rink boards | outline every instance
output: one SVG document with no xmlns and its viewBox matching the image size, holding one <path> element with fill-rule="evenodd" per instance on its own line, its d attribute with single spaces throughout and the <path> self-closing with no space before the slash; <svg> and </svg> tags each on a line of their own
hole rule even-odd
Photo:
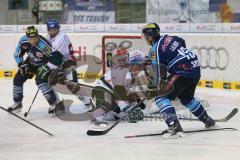
<svg viewBox="0 0 240 160">
<path fill-rule="evenodd" d="M 240 34 L 232 33 L 171 33 L 168 35 L 177 35 L 183 37 L 186 41 L 187 47 L 197 54 L 200 60 L 200 64 L 202 69 L 202 80 L 199 84 L 200 87 L 221 88 L 239 90 L 240 86 L 239 78 L 240 70 L 238 69 L 240 57 L 239 52 L 240 40 Z M 108 35 L 125 35 L 140 36 L 140 33 L 67 33 L 72 41 L 75 54 L 78 58 L 78 61 L 82 64 L 77 70 L 79 79 L 92 79 L 91 83 L 92 82 L 99 78 L 102 74 L 102 37 Z M 19 39 L 24 33 L 0 33 L 0 52 L 1 50 L 0 59 L 0 78 L 12 78 L 16 72 L 17 66 L 13 57 L 13 54 Z M 45 32 L 43 35 L 46 36 Z"/>
</svg>

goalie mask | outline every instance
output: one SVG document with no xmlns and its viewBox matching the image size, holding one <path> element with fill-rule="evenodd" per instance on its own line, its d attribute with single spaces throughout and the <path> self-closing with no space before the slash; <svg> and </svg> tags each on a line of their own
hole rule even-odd
<svg viewBox="0 0 240 160">
<path fill-rule="evenodd" d="M 126 68 L 128 63 L 128 52 L 125 50 L 117 50 L 116 54 L 113 56 L 113 62 L 118 66 L 122 68 Z"/>
</svg>

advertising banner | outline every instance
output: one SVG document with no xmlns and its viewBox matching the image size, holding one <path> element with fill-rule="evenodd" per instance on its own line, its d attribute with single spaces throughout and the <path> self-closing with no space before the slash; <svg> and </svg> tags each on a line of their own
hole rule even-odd
<svg viewBox="0 0 240 160">
<path fill-rule="evenodd" d="M 107 1 L 97 0 L 69 0 L 65 5 L 65 23 L 70 24 L 92 23 L 114 23 L 115 21 L 115 1 L 111 0 Z"/>
<path fill-rule="evenodd" d="M 170 23 L 214 23 L 219 22 L 219 18 L 216 14 L 209 11 L 209 0 L 149 0 L 145 2 L 147 6 L 146 9 L 146 16 L 147 22 Z"/>
<path fill-rule="evenodd" d="M 216 80 L 223 81 L 234 81 L 238 82 L 240 73 L 238 66 L 240 58 L 239 53 L 239 45 L 240 47 L 239 35 L 233 34 L 219 33 L 215 33 L 211 35 L 207 33 L 178 33 L 177 35 L 185 39 L 187 47 L 190 49 L 198 56 L 200 65 L 202 70 L 201 72 L 202 76 L 201 79 L 205 80 L 216 81 Z M 81 77 L 85 72 L 89 73 L 88 76 L 92 76 L 96 77 L 96 73 L 98 74 L 102 74 L 102 69 L 103 65 L 102 58 L 102 37 L 105 35 L 119 35 L 123 36 L 124 35 L 129 36 L 129 33 L 113 33 L 109 34 L 105 33 L 68 33 L 70 39 L 73 45 L 74 54 L 77 58 L 79 65 L 77 70 Z M 12 71 L 17 69 L 17 66 L 13 56 L 16 46 L 20 38 L 24 34 L 20 33 L 7 33 L 5 34 L 0 34 L 0 71 Z M 139 33 L 131 34 L 132 35 L 139 36 Z M 169 35 L 176 35 L 176 34 L 169 33 Z M 46 33 L 41 35 L 46 36 Z M 142 45 L 140 44 L 133 44 L 136 45 Z"/>
</svg>

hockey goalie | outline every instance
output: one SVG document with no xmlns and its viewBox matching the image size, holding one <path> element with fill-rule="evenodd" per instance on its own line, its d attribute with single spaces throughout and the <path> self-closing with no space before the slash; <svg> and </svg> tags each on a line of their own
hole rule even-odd
<svg viewBox="0 0 240 160">
<path fill-rule="evenodd" d="M 121 117 L 128 108 L 130 106 L 134 105 L 140 101 L 145 95 L 144 89 L 141 87 L 147 86 L 148 80 L 141 75 L 143 73 L 143 69 L 142 65 L 144 61 L 145 56 L 142 52 L 137 50 L 129 52 L 126 50 L 120 50 L 122 49 L 116 51 L 111 60 L 112 64 L 111 70 L 108 71 L 97 81 L 96 86 L 87 88 L 86 86 L 81 86 L 81 84 L 75 83 L 67 82 L 62 75 L 61 70 L 53 71 L 49 78 L 53 81 L 67 86 L 70 91 L 76 95 L 86 93 L 86 96 L 91 96 L 95 103 L 94 108 L 91 115 L 91 121 L 95 124 L 104 123 L 105 121 L 109 121 L 116 120 Z M 128 122 L 135 123 L 138 121 L 143 119 L 143 114 L 142 109 L 146 108 L 145 107 L 145 103 L 141 103 L 140 107 L 133 109 L 132 112 L 126 119 Z M 89 90 L 92 92 L 89 95 Z"/>
</svg>

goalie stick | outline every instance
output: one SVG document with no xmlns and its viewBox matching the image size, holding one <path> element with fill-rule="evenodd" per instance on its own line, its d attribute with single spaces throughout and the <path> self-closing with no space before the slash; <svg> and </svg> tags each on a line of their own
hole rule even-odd
<svg viewBox="0 0 240 160">
<path fill-rule="evenodd" d="M 46 133 L 51 136 L 52 136 L 54 135 L 40 127 L 25 119 L 21 117 L 16 114 L 9 111 L 1 106 L 0 107 L 1 109 L 9 113 L 18 118 L 31 125 L 31 126 L 35 126 L 33 127 L 37 128 L 42 131 Z"/>
<path fill-rule="evenodd" d="M 189 130 L 182 132 L 185 133 L 196 133 L 203 132 L 218 131 L 237 131 L 237 129 L 233 128 L 214 128 L 210 129 L 205 129 L 193 130 Z M 153 134 L 144 134 L 138 135 L 126 136 L 123 138 L 133 138 L 142 137 L 155 136 L 159 136 L 163 135 L 163 132 L 159 133 Z"/>
<path fill-rule="evenodd" d="M 100 131 L 96 130 L 89 130 L 87 131 L 87 135 L 91 136 L 95 136 L 104 135 L 106 134 L 111 130 L 119 123 L 125 118 L 128 116 L 128 115 L 132 110 L 133 109 L 138 107 L 145 99 L 142 99 L 139 103 L 133 106 L 129 107 L 127 111 L 125 113 L 125 115 L 124 115 L 110 127 L 108 129 Z"/>
<path fill-rule="evenodd" d="M 234 108 L 228 115 L 223 118 L 219 119 L 214 119 L 215 122 L 226 122 L 228 121 L 238 113 L 238 108 Z M 183 120 L 195 121 L 199 121 L 199 119 L 193 118 L 182 117 L 178 117 L 178 119 Z M 156 118 L 161 118 L 161 116 L 159 116 L 159 117 L 155 115 L 156 116 L 150 115 L 145 115 L 144 118 L 153 118 L 158 119 Z"/>
</svg>

